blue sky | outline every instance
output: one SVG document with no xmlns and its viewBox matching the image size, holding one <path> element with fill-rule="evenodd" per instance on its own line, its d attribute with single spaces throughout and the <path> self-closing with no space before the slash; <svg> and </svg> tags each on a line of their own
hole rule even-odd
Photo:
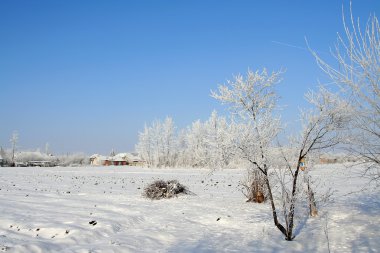
<svg viewBox="0 0 380 253">
<path fill-rule="evenodd" d="M 214 108 L 224 114 L 224 108 L 210 96 L 210 90 L 214 90 L 236 74 L 265 67 L 269 70 L 287 69 L 279 91 L 282 105 L 286 105 L 282 118 L 292 128 L 297 129 L 298 108 L 306 106 L 302 96 L 308 90 L 316 87 L 317 81 L 325 79 L 310 53 L 305 48 L 305 36 L 313 48 L 329 60 L 329 48 L 333 46 L 338 32 L 342 32 L 342 3 L 348 8 L 350 2 L 341 0 L 285 1 L 225 1 L 219 0 L 177 1 L 33 1 L 0 0 L 0 145 L 8 149 L 10 136 L 15 129 L 19 132 L 19 149 L 43 149 L 47 141 L 53 153 L 109 153 L 113 148 L 117 151 L 132 151 L 137 141 L 139 129 L 155 120 L 171 116 L 181 129 L 197 119 L 206 120 Z M 380 13 L 380 0 L 353 0 L 353 14 L 365 22 L 371 13 Z"/>
</svg>

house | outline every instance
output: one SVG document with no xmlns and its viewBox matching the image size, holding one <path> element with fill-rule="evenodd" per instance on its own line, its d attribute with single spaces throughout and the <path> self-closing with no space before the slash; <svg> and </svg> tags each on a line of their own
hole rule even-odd
<svg viewBox="0 0 380 253">
<path fill-rule="evenodd" d="M 137 153 L 126 153 L 128 154 L 127 158 L 129 162 L 129 165 L 134 166 L 143 166 L 145 163 L 138 155 Z"/>
<path fill-rule="evenodd" d="M 120 153 L 118 154 L 117 154 L 113 157 L 112 158 L 114 162 L 114 165 L 121 165 L 138 166 L 142 166 L 143 164 L 143 162 L 141 158 L 135 153 Z"/>
<path fill-rule="evenodd" d="M 116 158 L 117 159 L 112 159 L 112 165 L 117 166 L 124 166 L 128 165 L 127 161 L 122 159 Z"/>
<path fill-rule="evenodd" d="M 97 154 L 93 154 L 95 155 L 90 156 L 90 164 L 96 166 L 106 166 L 111 165 L 110 158 L 108 157 Z"/>
<path fill-rule="evenodd" d="M 136 166 L 143 165 L 143 163 L 141 159 L 136 155 L 138 154 L 130 153 L 119 153 L 109 157 L 100 155 L 99 154 L 95 154 L 90 157 L 90 164 L 96 166 L 111 166 L 109 165 L 118 166 L 127 166 L 125 165 Z"/>
<path fill-rule="evenodd" d="M 127 157 L 127 153 L 120 153 L 118 154 L 117 154 L 112 157 L 111 156 L 112 164 L 115 166 L 122 166 L 129 165 L 129 162 Z"/>
</svg>

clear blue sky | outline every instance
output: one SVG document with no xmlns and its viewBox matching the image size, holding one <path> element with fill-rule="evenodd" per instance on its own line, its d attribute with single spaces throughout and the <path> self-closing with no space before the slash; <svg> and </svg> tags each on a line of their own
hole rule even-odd
<svg viewBox="0 0 380 253">
<path fill-rule="evenodd" d="M 305 48 L 305 36 L 313 48 L 328 57 L 327 53 L 334 44 L 337 32 L 342 32 L 341 12 L 342 2 L 348 8 L 350 2 L 341 0 L 245 1 L 200 0 L 196 1 L 79 1 L 1 0 L 0 8 L 0 145 L 6 148 L 10 146 L 9 140 L 13 130 L 20 132 L 19 149 L 43 148 L 47 141 L 54 153 L 80 152 L 108 154 L 113 147 L 116 151 L 133 151 L 139 130 L 154 120 L 172 116 L 178 127 L 185 127 L 195 120 L 208 118 L 213 109 L 223 112 L 222 107 L 210 95 L 210 91 L 236 74 L 265 67 L 270 70 L 287 69 L 279 92 L 282 98 L 281 104 L 287 105 L 282 118 L 292 126 L 298 117 L 298 108 L 304 106 L 303 95 L 307 90 L 316 86 L 317 80 L 323 78 L 310 53 Z M 366 21 L 370 13 L 380 13 L 380 0 L 353 0 L 354 15 Z"/>
</svg>

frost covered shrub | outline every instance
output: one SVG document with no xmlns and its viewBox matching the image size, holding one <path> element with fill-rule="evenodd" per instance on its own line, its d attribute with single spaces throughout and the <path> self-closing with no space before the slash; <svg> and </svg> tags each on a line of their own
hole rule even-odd
<svg viewBox="0 0 380 253">
<path fill-rule="evenodd" d="M 267 187 L 266 187 L 264 175 L 258 171 L 254 170 L 249 172 L 247 177 L 243 183 L 240 184 L 243 186 L 243 193 L 247 198 L 247 202 L 255 202 L 260 203 L 264 202 L 267 198 Z"/>
<path fill-rule="evenodd" d="M 37 150 L 38 151 L 26 151 L 20 152 L 15 155 L 15 161 L 18 162 L 24 162 L 24 163 L 32 161 L 48 161 L 52 162 L 56 161 L 57 158 L 51 155 L 46 154 L 41 152 Z"/>
<path fill-rule="evenodd" d="M 75 153 L 77 154 L 71 154 L 60 156 L 58 157 L 60 166 L 80 166 L 89 164 L 89 159 L 85 154 L 79 153 Z"/>
<path fill-rule="evenodd" d="M 156 180 L 145 188 L 143 194 L 143 196 L 149 198 L 153 200 L 158 200 L 164 198 L 171 198 L 180 194 L 188 194 L 190 193 L 188 189 L 184 185 L 180 184 L 177 180 L 171 180 L 167 181 L 161 180 Z"/>
</svg>

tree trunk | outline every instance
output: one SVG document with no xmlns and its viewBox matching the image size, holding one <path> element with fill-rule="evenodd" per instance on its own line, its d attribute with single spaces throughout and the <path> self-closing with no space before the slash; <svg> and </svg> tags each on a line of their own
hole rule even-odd
<svg viewBox="0 0 380 253">
<path fill-rule="evenodd" d="M 279 230 L 286 236 L 287 236 L 287 232 L 283 225 L 278 222 L 277 214 L 271 189 L 269 181 L 267 174 L 265 174 L 265 180 L 268 190 L 268 195 L 271 203 L 272 211 L 273 215 L 274 223 Z"/>
<path fill-rule="evenodd" d="M 316 217 L 318 214 L 318 212 L 315 199 L 314 197 L 314 193 L 311 188 L 310 185 L 309 179 L 307 179 L 308 192 L 309 202 L 309 206 L 310 216 L 312 217 Z"/>
<path fill-rule="evenodd" d="M 294 222 L 295 206 L 296 196 L 297 180 L 299 173 L 300 166 L 298 162 L 297 168 L 294 174 L 293 181 L 293 185 L 291 199 L 291 203 L 289 211 L 289 225 L 287 229 L 287 234 L 285 239 L 289 241 L 291 241 L 294 239 L 293 232 Z"/>
</svg>

